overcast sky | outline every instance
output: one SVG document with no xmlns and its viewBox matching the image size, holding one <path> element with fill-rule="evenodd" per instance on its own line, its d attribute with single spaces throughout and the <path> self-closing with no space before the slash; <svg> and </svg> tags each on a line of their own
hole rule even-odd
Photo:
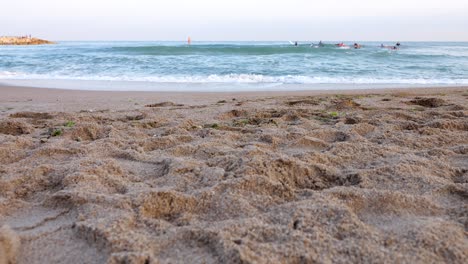
<svg viewBox="0 0 468 264">
<path fill-rule="evenodd" d="M 1 0 L 0 35 L 11 35 L 32 34 L 36 36 L 53 40 L 185 40 L 189 35 L 194 40 L 366 40 L 401 40 L 468 41 L 468 0 L 390 0 L 386 1 L 364 0 L 325 0 L 321 1 L 299 0 L 144 0 Z"/>
</svg>

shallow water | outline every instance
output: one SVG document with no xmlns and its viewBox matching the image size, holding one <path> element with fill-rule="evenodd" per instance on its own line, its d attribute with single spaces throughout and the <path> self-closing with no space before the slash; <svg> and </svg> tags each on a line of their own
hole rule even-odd
<svg viewBox="0 0 468 264">
<path fill-rule="evenodd" d="M 164 87 L 168 90 L 205 90 L 228 89 L 233 90 L 282 89 L 316 87 L 325 87 L 330 84 L 335 88 L 341 88 L 371 85 L 383 86 L 446 85 L 468 85 L 468 43 L 440 42 L 415 42 L 403 43 L 400 49 L 395 51 L 379 47 L 381 42 L 362 42 L 363 48 L 358 50 L 335 47 L 330 41 L 325 47 L 318 48 L 302 42 L 297 48 L 287 42 L 200 42 L 189 46 L 181 42 L 62 42 L 57 45 L 37 46 L 0 46 L 0 82 L 27 84 L 39 83 L 50 86 L 57 85 L 67 86 L 80 85 L 76 81 L 92 81 L 97 89 L 131 90 L 134 83 L 139 90 L 160 90 Z M 384 42 L 385 46 L 395 43 Z"/>
</svg>

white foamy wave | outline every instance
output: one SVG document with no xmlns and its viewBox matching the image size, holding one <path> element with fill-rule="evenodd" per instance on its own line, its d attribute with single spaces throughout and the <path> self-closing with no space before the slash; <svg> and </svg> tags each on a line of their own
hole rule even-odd
<svg viewBox="0 0 468 264">
<path fill-rule="evenodd" d="M 16 72 L 4 71 L 0 71 L 0 79 L 12 78 L 22 75 L 21 73 Z"/>
<path fill-rule="evenodd" d="M 421 78 L 405 79 L 374 78 L 362 77 L 314 77 L 297 75 L 275 76 L 270 76 L 251 74 L 210 75 L 204 76 L 199 75 L 181 76 L 176 75 L 160 76 L 104 76 L 100 75 L 94 76 L 67 76 L 57 75 L 27 74 L 16 72 L 11 72 L 5 71 L 0 73 L 0 79 L 9 80 L 67 80 L 71 81 L 75 80 L 80 81 L 112 81 L 163 83 L 196 83 L 200 84 L 207 83 L 228 83 L 253 84 L 257 83 L 266 84 L 270 83 L 273 84 L 398 84 L 435 85 L 439 84 L 444 85 L 463 85 L 468 84 L 468 79 L 425 79 Z"/>
</svg>

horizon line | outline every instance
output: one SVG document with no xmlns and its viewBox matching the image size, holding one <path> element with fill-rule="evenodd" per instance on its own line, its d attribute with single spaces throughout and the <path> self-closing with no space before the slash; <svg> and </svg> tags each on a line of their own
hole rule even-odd
<svg viewBox="0 0 468 264">
<path fill-rule="evenodd" d="M 468 40 L 366 40 L 348 39 L 322 40 L 318 39 L 314 40 L 297 40 L 293 39 L 275 40 L 195 40 L 194 41 L 192 37 L 192 44 L 198 42 L 287 42 L 291 41 L 304 42 L 320 41 L 325 42 L 346 42 L 351 41 L 351 42 L 355 41 L 364 42 L 468 42 Z M 119 39 L 121 40 L 111 39 L 107 40 L 103 39 L 97 39 L 95 40 L 52 40 L 50 41 L 65 42 L 187 42 L 187 40 L 162 40 L 158 39 L 152 40 L 131 40 Z"/>
</svg>

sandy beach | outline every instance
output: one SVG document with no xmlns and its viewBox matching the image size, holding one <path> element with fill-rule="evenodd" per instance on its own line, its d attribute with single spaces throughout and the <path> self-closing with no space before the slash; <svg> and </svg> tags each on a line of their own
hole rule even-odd
<svg viewBox="0 0 468 264">
<path fill-rule="evenodd" d="M 62 90 L 0 86 L 0 264 L 19 263 L 351 263 L 465 263 L 468 258 L 468 87 L 411 89 L 333 91 L 214 93 L 109 92 Z"/>
</svg>

